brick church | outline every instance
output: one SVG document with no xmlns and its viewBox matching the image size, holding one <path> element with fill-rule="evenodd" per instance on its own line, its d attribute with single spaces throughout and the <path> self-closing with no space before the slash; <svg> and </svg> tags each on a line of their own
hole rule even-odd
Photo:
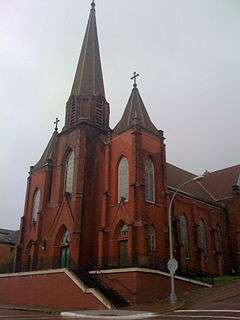
<svg viewBox="0 0 240 320">
<path fill-rule="evenodd" d="M 92 2 L 89 18 L 72 88 L 66 107 L 65 125 L 60 133 L 57 125 L 39 161 L 31 167 L 27 183 L 26 199 L 17 254 L 17 271 L 29 271 L 59 268 L 101 270 L 110 271 L 116 269 L 123 278 L 125 273 L 132 268 L 151 270 L 150 274 L 157 270 L 165 271 L 166 262 L 169 258 L 168 229 L 168 211 L 169 203 L 174 193 L 181 184 L 188 182 L 178 193 L 173 205 L 172 212 L 174 256 L 179 264 L 179 273 L 186 276 L 205 274 L 220 275 L 230 272 L 240 272 L 240 165 L 213 172 L 206 172 L 201 179 L 195 180 L 195 175 L 166 162 L 166 148 L 163 130 L 156 128 L 149 115 L 137 86 L 135 73 L 133 88 L 121 119 L 113 130 L 109 125 L 110 106 L 105 95 L 97 31 L 95 11 L 95 3 Z"/>
</svg>

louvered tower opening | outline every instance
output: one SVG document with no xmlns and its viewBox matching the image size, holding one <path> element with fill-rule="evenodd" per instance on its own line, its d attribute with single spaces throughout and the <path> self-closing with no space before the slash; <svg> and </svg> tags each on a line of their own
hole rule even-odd
<svg viewBox="0 0 240 320">
<path fill-rule="evenodd" d="M 76 114 L 76 106 L 74 101 L 73 100 L 71 108 L 70 123 L 71 126 L 75 124 Z"/>
<path fill-rule="evenodd" d="M 104 125 L 103 109 L 104 103 L 104 99 L 100 96 L 99 98 L 98 96 L 96 107 L 96 126 L 101 127 Z"/>
</svg>

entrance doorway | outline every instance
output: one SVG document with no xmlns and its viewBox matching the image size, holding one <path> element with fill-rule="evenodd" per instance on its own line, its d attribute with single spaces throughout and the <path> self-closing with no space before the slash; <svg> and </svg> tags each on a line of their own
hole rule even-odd
<svg viewBox="0 0 240 320">
<path fill-rule="evenodd" d="M 128 226 L 124 224 L 119 233 L 118 242 L 118 263 L 120 267 L 123 267 L 128 266 L 128 230 Z"/>
<path fill-rule="evenodd" d="M 69 249 L 70 235 L 69 231 L 66 231 L 63 236 L 60 246 L 60 263 L 59 263 L 61 268 L 67 268 L 69 265 L 69 256 L 70 258 Z"/>
<path fill-rule="evenodd" d="M 128 241 L 126 240 L 122 241 L 120 241 L 119 244 L 119 265 L 120 267 L 127 266 L 128 264 Z"/>
</svg>

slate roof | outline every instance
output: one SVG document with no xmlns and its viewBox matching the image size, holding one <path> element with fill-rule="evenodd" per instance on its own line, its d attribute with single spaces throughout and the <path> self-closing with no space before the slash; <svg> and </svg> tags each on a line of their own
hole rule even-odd
<svg viewBox="0 0 240 320">
<path fill-rule="evenodd" d="M 52 159 L 54 148 L 57 138 L 58 132 L 55 130 L 51 137 L 47 146 L 39 161 L 36 164 L 33 169 L 34 170 L 40 169 L 41 168 L 45 165 L 47 161 Z"/>
<path fill-rule="evenodd" d="M 104 86 L 99 47 L 95 11 L 95 4 L 94 1 L 91 5 L 92 7 L 90 13 L 86 31 L 80 55 L 72 89 L 72 95 L 93 95 L 97 96 L 100 95 L 105 97 L 105 93 Z"/>
<path fill-rule="evenodd" d="M 16 231 L 4 229 L 0 229 L 0 244 L 4 244 L 15 245 L 17 244 L 19 231 Z"/>
<path fill-rule="evenodd" d="M 240 185 L 239 177 L 240 175 L 240 165 L 237 165 L 230 167 L 212 172 L 207 173 L 204 178 L 201 182 L 203 186 L 209 190 L 213 195 L 216 200 L 220 200 L 232 196 L 232 186 L 236 185 Z"/>
<path fill-rule="evenodd" d="M 159 135 L 159 133 L 157 129 L 152 122 L 148 114 L 140 94 L 138 88 L 134 86 L 122 117 L 121 119 L 114 129 L 113 132 L 117 134 L 125 131 L 136 125 L 137 125 L 157 135 Z"/>
<path fill-rule="evenodd" d="M 167 163 L 167 186 L 171 188 L 177 189 L 180 185 L 189 180 L 193 179 L 196 175 L 180 168 L 173 165 L 169 163 Z M 199 181 L 193 181 L 188 184 L 181 189 L 181 190 L 190 195 L 196 198 L 201 199 L 205 201 L 211 202 L 215 202 L 213 197 L 205 187 L 201 185 L 202 178 L 200 181 Z"/>
<path fill-rule="evenodd" d="M 183 191 L 197 198 L 202 199 L 206 201 L 214 201 L 216 202 L 232 196 L 232 186 L 236 185 L 240 185 L 240 165 L 230 167 L 213 172 L 209 172 L 200 180 L 191 182 L 183 188 Z M 182 183 L 195 177 L 196 175 L 187 171 L 177 167 L 171 164 L 167 163 L 167 187 L 178 188 Z"/>
</svg>

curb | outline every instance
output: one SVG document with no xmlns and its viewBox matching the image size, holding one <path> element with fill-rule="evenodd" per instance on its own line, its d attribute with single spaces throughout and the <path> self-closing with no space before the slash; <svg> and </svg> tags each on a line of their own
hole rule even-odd
<svg viewBox="0 0 240 320">
<path fill-rule="evenodd" d="M 44 313 L 52 315 L 58 315 L 62 312 L 58 310 L 53 310 L 42 308 L 38 308 L 22 306 L 16 306 L 4 305 L 0 305 L 0 311 L 1 309 L 6 310 L 10 310 L 27 311 L 31 311 L 35 312 Z"/>
<path fill-rule="evenodd" d="M 113 312 L 104 314 L 103 310 L 101 315 L 95 312 L 92 313 L 88 312 L 61 312 L 60 316 L 65 317 L 70 317 L 88 319 L 114 319 L 123 320 L 131 320 L 144 319 L 151 318 L 159 316 L 159 314 L 158 313 L 148 312 L 131 313 L 129 314 L 121 315 L 121 310 L 118 311 L 113 314 Z M 100 310 L 99 313 L 101 312 Z"/>
</svg>

